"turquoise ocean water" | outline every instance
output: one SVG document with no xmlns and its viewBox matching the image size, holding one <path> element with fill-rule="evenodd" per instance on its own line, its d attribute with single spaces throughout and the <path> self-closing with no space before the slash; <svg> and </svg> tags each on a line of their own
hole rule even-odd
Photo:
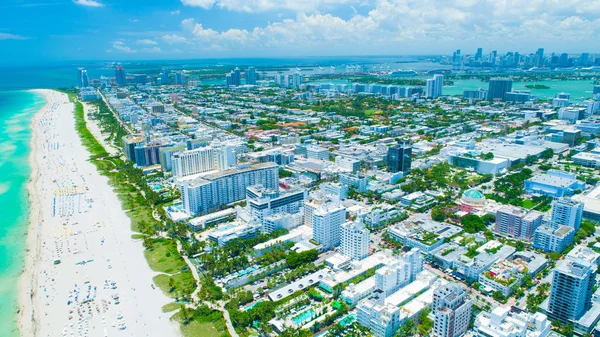
<svg viewBox="0 0 600 337">
<path fill-rule="evenodd" d="M 26 234 L 29 212 L 27 188 L 30 172 L 28 161 L 30 150 L 30 141 L 31 133 L 30 124 L 31 118 L 45 103 L 43 96 L 26 91 L 0 91 L 0 337 L 8 337 L 19 336 L 16 320 L 16 314 L 18 294 L 18 279 L 23 266 L 26 243 Z"/>
</svg>

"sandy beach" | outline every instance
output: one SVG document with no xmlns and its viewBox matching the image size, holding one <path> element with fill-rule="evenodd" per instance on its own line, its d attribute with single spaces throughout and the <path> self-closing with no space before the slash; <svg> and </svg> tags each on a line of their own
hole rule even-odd
<svg viewBox="0 0 600 337">
<path fill-rule="evenodd" d="M 155 274 L 144 260 L 142 242 L 131 239 L 130 221 L 122 209 L 120 202 L 108 184 L 108 180 L 97 172 L 95 166 L 88 161 L 89 154 L 81 143 L 74 126 L 73 104 L 68 102 L 68 95 L 48 90 L 38 90 L 49 101 L 32 119 L 31 164 L 31 180 L 28 187 L 31 205 L 30 226 L 28 230 L 26 264 L 19 283 L 19 308 L 18 321 L 21 336 L 180 336 L 176 327 L 162 311 L 161 307 L 171 301 L 158 289 L 152 288 L 152 278 Z"/>
</svg>

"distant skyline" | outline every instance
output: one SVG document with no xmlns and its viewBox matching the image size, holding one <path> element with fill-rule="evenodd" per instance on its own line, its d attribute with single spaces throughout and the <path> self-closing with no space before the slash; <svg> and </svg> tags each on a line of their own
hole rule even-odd
<svg viewBox="0 0 600 337">
<path fill-rule="evenodd" d="M 35 1 L 9 0 L 0 5 L 4 14 L 0 27 L 1 61 L 5 64 L 67 60 L 140 60 L 257 57 L 262 58 L 283 57 L 367 55 L 447 55 L 460 48 L 466 54 L 474 54 L 479 46 L 486 53 L 494 49 L 500 52 L 515 51 L 532 54 L 541 46 L 547 53 L 556 52 L 579 53 L 584 52 L 597 53 L 600 45 L 600 2 L 579 0 L 571 1 L 541 0 L 521 1 L 433 0 L 162 0 L 40 0 Z"/>
</svg>

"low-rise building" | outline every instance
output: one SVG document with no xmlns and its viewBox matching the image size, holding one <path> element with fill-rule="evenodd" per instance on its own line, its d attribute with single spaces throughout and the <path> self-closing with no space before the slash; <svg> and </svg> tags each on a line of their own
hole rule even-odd
<svg viewBox="0 0 600 337">
<path fill-rule="evenodd" d="M 585 190 L 585 183 L 576 179 L 576 175 L 568 172 L 553 170 L 549 170 L 544 174 L 538 174 L 529 179 L 525 180 L 524 185 L 524 189 L 528 194 L 537 195 L 544 195 L 552 197 L 562 197 L 572 195 L 578 190 L 581 191 Z"/>
<path fill-rule="evenodd" d="M 483 311 L 476 317 L 473 330 L 476 337 L 545 337 L 549 335 L 551 331 L 551 323 L 544 314 L 540 313 L 531 314 L 524 312 L 520 313 L 512 312 L 509 307 L 496 307 L 491 313 Z"/>
<path fill-rule="evenodd" d="M 406 246 L 413 248 L 418 248 L 423 252 L 428 254 L 444 243 L 444 239 L 452 236 L 461 232 L 461 228 L 457 226 L 418 217 L 413 217 L 404 221 L 397 225 L 392 226 L 388 228 L 388 234 L 390 238 Z"/>
</svg>

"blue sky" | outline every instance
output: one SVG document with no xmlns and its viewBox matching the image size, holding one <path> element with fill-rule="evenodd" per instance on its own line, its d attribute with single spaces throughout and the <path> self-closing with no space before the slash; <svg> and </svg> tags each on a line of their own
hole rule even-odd
<svg viewBox="0 0 600 337">
<path fill-rule="evenodd" d="M 59 60 L 183 59 L 187 58 L 309 56 L 332 55 L 447 54 L 457 47 L 471 53 L 478 47 L 488 50 L 532 52 L 538 47 L 545 47 L 547 51 L 568 52 L 600 52 L 600 1 L 580 0 L 348 0 L 48 0 L 4 0 L 0 5 L 3 14 L 0 23 L 0 60 L 6 63 Z"/>
</svg>

